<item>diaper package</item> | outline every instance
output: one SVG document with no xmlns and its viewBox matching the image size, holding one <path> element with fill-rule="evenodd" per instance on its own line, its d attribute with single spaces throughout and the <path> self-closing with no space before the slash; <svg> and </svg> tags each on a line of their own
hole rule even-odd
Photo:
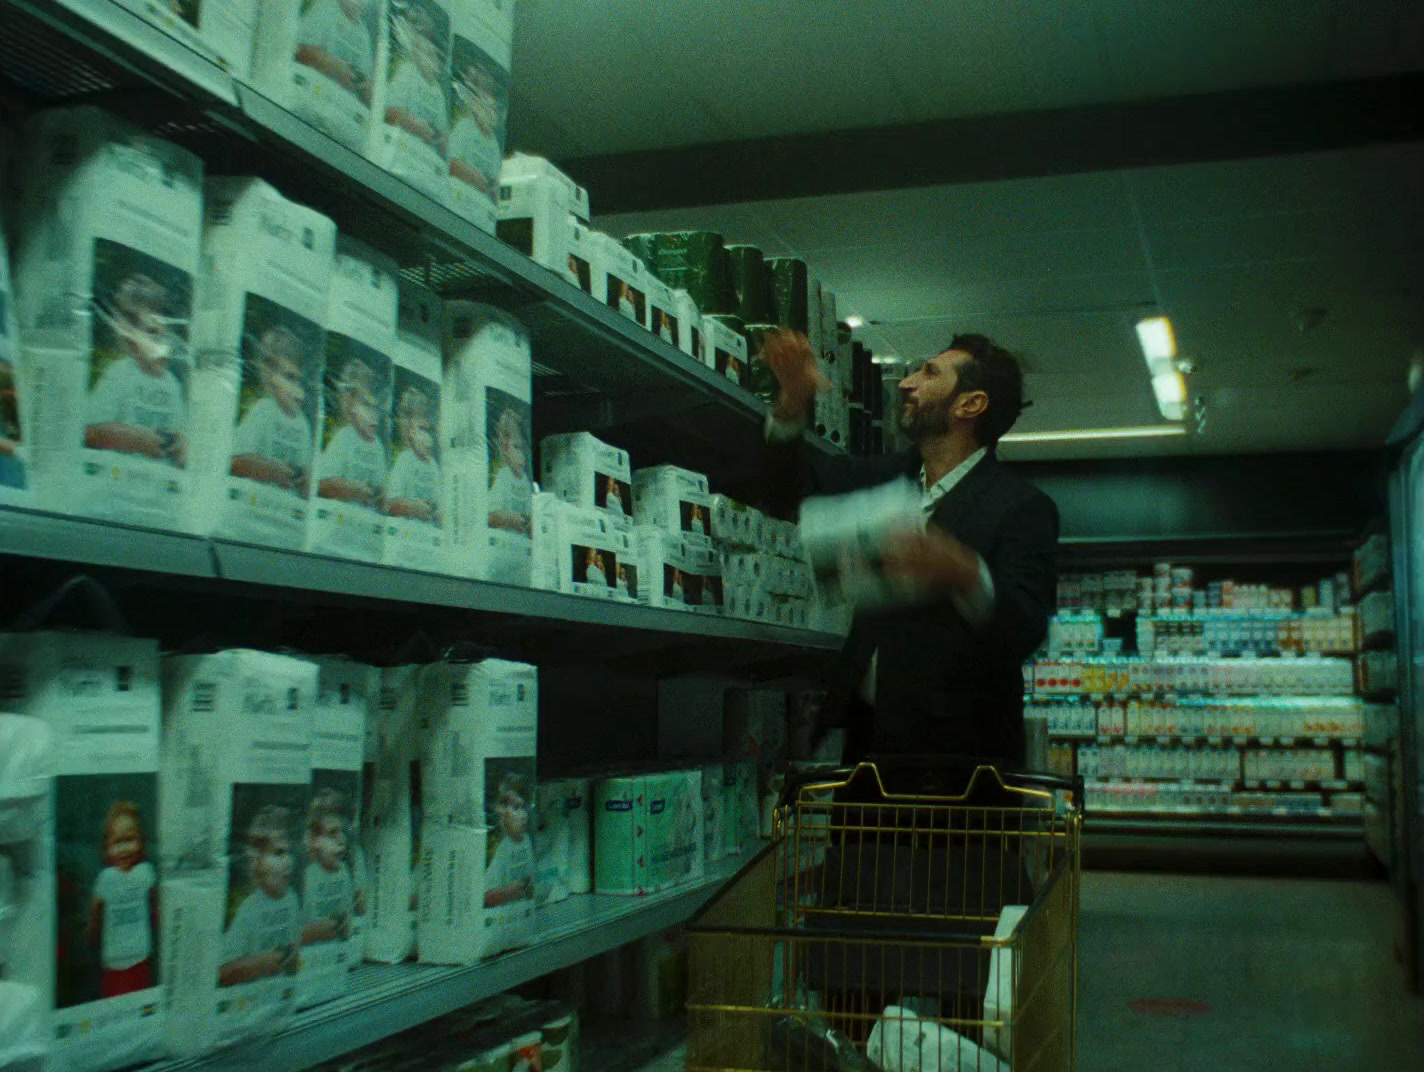
<svg viewBox="0 0 1424 1072">
<path fill-rule="evenodd" d="M 482 16 L 489 14 L 486 4 L 460 3 L 453 7 L 450 112 L 448 149 L 449 173 L 449 204 L 454 211 L 489 233 L 496 233 L 496 200 L 499 192 L 509 100 L 509 76 L 512 54 L 512 23 L 504 19 L 494 26 Z"/>
<path fill-rule="evenodd" d="M 305 549 L 309 527 L 328 301 L 334 262 L 335 226 L 327 217 L 287 200 L 265 182 L 254 178 L 217 178 L 208 182 L 202 270 L 193 328 L 196 365 L 192 377 L 192 420 L 204 433 L 194 437 L 188 453 L 196 481 L 186 526 L 196 533 L 297 550 Z"/>
<path fill-rule="evenodd" d="M 371 105 L 377 77 L 377 35 L 386 18 L 387 0 L 264 0 L 260 4 L 252 61 L 254 86 L 278 104 L 355 152 L 364 151 L 371 122 Z M 222 6 L 219 0 L 206 0 L 205 6 Z"/>
<path fill-rule="evenodd" d="M 29 480 L 26 463 L 27 445 L 22 411 L 20 349 L 10 272 L 10 256 L 3 213 L 0 211 L 0 504 L 23 504 L 29 501 Z"/>
<path fill-rule="evenodd" d="M 165 1056 L 164 1022 L 169 973 L 159 965 L 159 859 L 162 824 L 159 812 L 159 678 L 157 642 L 97 634 L 0 634 L 0 708 L 44 721 L 53 735 L 54 776 L 42 817 L 42 834 L 23 857 L 0 852 L 10 864 L 10 887 L 23 892 L 4 971 L 6 978 L 33 988 L 49 1015 L 54 1067 L 66 1071 L 117 1069 Z"/>
<path fill-rule="evenodd" d="M 443 520 L 448 535 L 450 568 L 456 575 L 507 584 L 529 586 L 531 565 L 533 484 L 531 438 L 532 367 L 528 333 L 518 321 L 494 307 L 454 301 L 445 308 L 443 393 L 440 406 L 443 479 Z"/>
<path fill-rule="evenodd" d="M 0 1068 L 7 1072 L 43 1072 L 53 1066 L 50 1057 L 51 1048 L 48 1013 L 39 990 L 33 986 L 14 982 L 0 981 Z"/>
<path fill-rule="evenodd" d="M 415 753 L 416 713 L 423 667 L 404 665 L 382 669 L 378 700 L 367 731 L 360 824 L 367 876 L 367 910 L 364 947 L 366 959 L 384 963 L 402 962 L 415 951 L 417 892 L 415 878 L 420 852 L 422 818 L 420 785 L 411 775 L 420 765 Z"/>
<path fill-rule="evenodd" d="M 704 360 L 720 374 L 738 385 L 745 385 L 748 365 L 747 339 L 740 332 L 740 322 L 733 317 L 708 315 L 703 318 Z"/>
<path fill-rule="evenodd" d="M 120 4 L 158 26 L 190 48 L 219 64 L 241 79 L 248 76 L 253 54 L 255 29 L 262 0 L 191 0 L 179 6 L 162 0 L 120 0 Z"/>
<path fill-rule="evenodd" d="M 601 894 L 642 895 L 655 890 L 649 850 L 650 794 L 646 776 L 600 778 L 594 785 L 594 892 Z"/>
<path fill-rule="evenodd" d="M 301 881 L 302 947 L 297 986 L 298 1007 L 306 1007 L 340 997 L 348 991 L 350 971 L 363 960 L 367 901 L 366 872 L 359 825 L 366 727 L 380 694 L 380 670 L 347 660 L 326 658 L 318 661 L 318 692 L 313 718 L 311 799 L 302 826 L 305 863 Z"/>
<path fill-rule="evenodd" d="M 384 491 L 385 534 L 384 551 L 386 564 L 438 573 L 447 571 L 448 541 L 441 509 L 442 485 L 439 450 L 440 408 L 442 392 L 442 351 L 443 305 L 437 294 L 426 288 L 402 281 L 400 285 L 390 416 L 391 463 Z"/>
<path fill-rule="evenodd" d="M 191 354 L 190 325 L 202 230 L 202 164 L 188 151 L 148 135 L 93 107 L 41 112 L 29 123 L 14 171 L 18 194 L 14 213 L 14 288 L 24 371 L 27 461 L 34 505 L 41 508 L 166 529 L 179 529 L 188 497 L 196 421 L 190 421 Z"/>
<path fill-rule="evenodd" d="M 539 782 L 535 815 L 535 831 L 537 850 L 535 885 L 536 900 L 539 905 L 557 903 L 574 893 L 590 892 L 591 781 L 587 779 L 557 779 Z"/>
<path fill-rule="evenodd" d="M 638 601 L 652 607 L 679 610 L 687 610 L 701 602 L 701 580 L 694 571 L 691 550 L 680 534 L 659 527 L 639 525 L 633 530 L 633 541 L 637 557 L 639 583 L 637 597 Z"/>
<path fill-rule="evenodd" d="M 690 604 L 692 609 L 701 613 L 718 615 L 724 613 L 726 601 L 724 587 L 721 556 L 713 547 L 688 544 L 688 572 L 697 579 L 694 586 L 697 592 L 697 600 Z"/>
<path fill-rule="evenodd" d="M 716 534 L 713 522 L 712 500 L 706 475 L 669 465 L 636 470 L 632 479 L 633 511 L 639 525 L 653 525 L 681 534 L 690 545 L 710 546 Z"/>
<path fill-rule="evenodd" d="M 328 302 L 317 439 L 316 482 L 308 544 L 314 552 L 380 563 L 384 556 L 385 521 L 381 511 L 387 480 L 387 460 L 395 437 L 391 422 L 397 313 L 396 263 L 348 239 L 339 238 Z"/>
<path fill-rule="evenodd" d="M 648 272 L 644 272 L 644 280 L 647 292 L 648 324 L 649 330 L 666 342 L 675 347 L 681 347 L 681 333 L 676 300 L 672 288 Z"/>
<path fill-rule="evenodd" d="M 587 431 L 546 436 L 540 443 L 540 476 L 542 489 L 580 507 L 605 511 L 612 522 L 628 528 L 637 509 L 631 481 L 630 461 L 627 452 L 602 442 Z"/>
<path fill-rule="evenodd" d="M 693 297 L 685 290 L 674 288 L 673 293 L 679 329 L 678 344 L 681 349 L 695 360 L 704 364 L 709 363 L 705 353 L 702 315 Z"/>
<path fill-rule="evenodd" d="M 169 988 L 168 1041 L 173 1052 L 181 1056 L 278 1031 L 294 1012 L 304 929 L 301 889 L 306 844 L 303 829 L 312 801 L 312 731 L 318 672 L 315 664 L 287 656 L 247 650 L 229 650 L 210 655 L 174 656 L 163 661 L 164 718 L 160 775 L 160 847 L 163 881 L 163 967 Z"/>
<path fill-rule="evenodd" d="M 595 598 L 634 602 L 641 597 L 641 574 L 631 531 L 613 521 L 604 510 L 574 506 L 548 493 L 542 493 L 535 498 L 535 525 L 533 585 L 542 589 Z"/>
<path fill-rule="evenodd" d="M 596 231 L 593 235 L 595 253 L 593 269 L 594 296 L 629 319 L 646 328 L 649 324 L 648 307 L 648 281 L 650 275 L 638 256 L 615 239 Z"/>
<path fill-rule="evenodd" d="M 544 159 L 515 152 L 504 161 L 500 172 L 496 214 L 496 234 L 501 240 L 591 295 L 593 291 L 591 233 L 588 229 L 589 205 L 587 192 Z"/>
<path fill-rule="evenodd" d="M 387 0 L 378 38 L 367 154 L 377 165 L 441 202 L 448 200 L 452 29 L 450 0 Z"/>
</svg>

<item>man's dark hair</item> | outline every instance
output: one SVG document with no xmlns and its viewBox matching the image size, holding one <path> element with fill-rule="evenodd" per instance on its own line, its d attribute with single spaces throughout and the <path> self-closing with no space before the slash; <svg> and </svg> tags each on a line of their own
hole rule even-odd
<svg viewBox="0 0 1424 1072">
<path fill-rule="evenodd" d="M 1014 355 L 980 333 L 956 334 L 945 349 L 966 352 L 973 359 L 959 366 L 955 395 L 972 391 L 984 391 L 988 397 L 987 407 L 975 423 L 975 438 L 980 446 L 991 448 L 1010 430 L 1024 407 L 1022 369 Z"/>
</svg>

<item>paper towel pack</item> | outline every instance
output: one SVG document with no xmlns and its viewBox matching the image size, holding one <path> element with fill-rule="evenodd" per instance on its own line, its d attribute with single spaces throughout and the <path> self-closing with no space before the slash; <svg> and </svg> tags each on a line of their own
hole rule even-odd
<svg viewBox="0 0 1424 1072">
<path fill-rule="evenodd" d="M 35 987 L 50 1014 L 54 1068 L 75 1071 L 118 1069 L 164 1056 L 165 997 L 171 974 L 160 964 L 158 875 L 163 825 L 159 809 L 160 701 L 157 644 L 153 641 L 97 634 L 0 634 L 0 708 L 44 720 L 53 734 L 55 774 L 31 872 L 23 878 L 28 890 L 13 928 L 16 937 L 5 968 L 6 978 Z"/>
<path fill-rule="evenodd" d="M 638 469 L 633 475 L 632 484 L 633 511 L 639 525 L 655 525 L 680 534 L 691 544 L 709 546 L 717 535 L 713 522 L 712 500 L 706 475 L 669 465 Z"/>
<path fill-rule="evenodd" d="M 574 893 L 590 892 L 590 807 L 591 781 L 587 779 L 557 779 L 538 783 L 536 814 L 536 836 L 537 856 L 535 886 L 536 899 L 539 905 L 557 903 Z"/>
<path fill-rule="evenodd" d="M 14 285 L 25 378 L 29 475 L 35 507 L 166 529 L 179 529 L 188 497 L 198 423 L 190 410 L 191 369 L 190 322 L 202 227 L 202 165 L 195 155 L 143 133 L 96 108 L 41 112 L 30 121 L 14 172 L 19 191 L 14 211 Z"/>
<path fill-rule="evenodd" d="M 817 583 L 862 606 L 881 605 L 909 601 L 919 594 L 918 585 L 886 576 L 881 567 L 881 553 L 887 536 L 898 530 L 919 528 L 923 523 L 919 485 L 907 478 L 838 496 L 814 496 L 803 501 L 800 510 L 799 536 Z"/>
<path fill-rule="evenodd" d="M 529 586 L 531 565 L 533 477 L 531 439 L 532 370 L 529 335 L 519 322 L 499 309 L 467 302 L 450 302 L 445 306 L 445 359 L 441 406 L 443 489 L 443 517 L 449 541 L 451 571 L 457 575 L 508 584 Z"/>
<path fill-rule="evenodd" d="M 388 172 L 443 203 L 449 196 L 449 156 L 451 73 L 451 0 L 388 0 L 378 36 L 369 131 L 366 156 Z"/>
<path fill-rule="evenodd" d="M 426 288 L 402 280 L 400 286 L 390 411 L 391 464 L 385 487 L 383 509 L 386 516 L 384 551 L 386 564 L 443 574 L 448 568 L 448 540 L 441 510 L 442 488 L 439 442 L 442 365 L 441 342 L 444 309 L 438 295 Z"/>
<path fill-rule="evenodd" d="M 192 423 L 205 434 L 193 437 L 189 461 L 195 480 L 187 527 L 194 532 L 300 551 L 306 546 L 310 515 L 327 304 L 334 262 L 335 226 L 328 218 L 284 198 L 268 184 L 255 178 L 219 178 L 208 181 L 203 263 L 193 328 L 197 364 L 192 377 Z"/>
<path fill-rule="evenodd" d="M 382 669 L 379 695 L 367 735 L 360 825 L 367 873 L 368 910 L 365 925 L 365 958 L 382 963 L 402 962 L 415 951 L 416 911 L 416 877 L 421 831 L 420 786 L 412 780 L 413 765 L 419 765 L 415 756 L 416 718 L 422 666 L 404 665 Z"/>
<path fill-rule="evenodd" d="M 642 895 L 654 890 L 648 839 L 650 795 L 647 776 L 601 778 L 594 784 L 594 892 L 601 894 Z"/>
<path fill-rule="evenodd" d="M 312 723 L 318 676 L 316 664 L 287 656 L 247 650 L 229 650 L 210 655 L 178 656 L 163 660 L 164 715 L 160 788 L 164 925 L 162 950 L 169 991 L 168 1040 L 175 1054 L 184 1055 L 278 1031 L 294 1013 L 303 926 L 300 886 L 304 864 L 303 826 L 311 800 Z"/>
<path fill-rule="evenodd" d="M 922 1019 L 909 1009 L 898 1006 L 888 1006 L 876 1023 L 867 1042 L 866 1056 L 885 1072 L 1009 1072 L 1009 1067 L 967 1038 L 931 1019 Z"/>
<path fill-rule="evenodd" d="M 704 360 L 711 367 L 739 386 L 744 383 L 748 364 L 748 351 L 746 338 L 724 322 L 712 316 L 705 316 L 703 320 Z"/>
<path fill-rule="evenodd" d="M 700 880 L 705 873 L 702 774 L 700 768 L 668 772 L 660 776 L 662 798 L 666 803 L 660 847 L 655 859 L 658 889 L 669 888 Z"/>
<path fill-rule="evenodd" d="M 386 20 L 386 0 L 262 0 L 252 61 L 254 86 L 278 104 L 357 153 L 365 150 L 371 124 L 371 105 L 377 77 L 378 30 Z"/>
<path fill-rule="evenodd" d="M 301 884 L 302 920 L 303 925 L 301 963 L 296 984 L 299 1009 L 337 998 L 347 993 L 350 972 L 364 956 L 364 926 L 367 907 L 366 870 L 359 826 L 366 727 L 373 709 L 379 700 L 381 674 L 378 669 L 345 659 L 325 658 L 318 660 L 318 691 L 313 717 L 311 802 L 303 819 L 305 864 Z"/>
<path fill-rule="evenodd" d="M 23 378 L 18 330 L 10 272 L 10 256 L 3 211 L 0 211 L 0 504 L 25 504 L 29 502 L 29 479 L 26 466 L 28 416 L 24 410 Z M 0 158 L 0 168 L 5 164 Z"/>
<path fill-rule="evenodd" d="M 176 8 L 169 0 L 118 0 L 122 5 L 156 25 L 188 47 L 217 63 L 239 78 L 247 78 L 251 67 L 256 27 L 261 0 L 190 0 Z"/>
<path fill-rule="evenodd" d="M 638 525 L 632 533 L 637 560 L 639 580 L 638 601 L 646 605 L 663 609 L 688 610 L 701 599 L 700 579 L 693 571 L 691 550 L 680 534 L 659 527 Z"/>
<path fill-rule="evenodd" d="M 386 491 L 388 458 L 396 437 L 391 421 L 394 374 L 392 356 L 396 348 L 397 299 L 397 267 L 395 262 L 345 237 L 338 239 L 325 322 L 326 334 L 322 366 L 314 494 L 307 546 L 314 552 L 374 562 L 383 561 L 386 524 L 381 510 Z"/>
<path fill-rule="evenodd" d="M 540 473 L 542 489 L 580 507 L 605 511 L 613 522 L 629 528 L 636 509 L 628 452 L 602 442 L 587 431 L 546 436 L 540 443 Z"/>
<path fill-rule="evenodd" d="M 576 506 L 548 493 L 542 493 L 535 498 L 535 525 L 533 585 L 546 590 L 609 600 L 635 602 L 642 596 L 642 574 L 631 531 L 619 524 L 604 511 Z"/>
<path fill-rule="evenodd" d="M 448 150 L 449 174 L 448 191 L 450 208 L 491 235 L 496 231 L 496 200 L 499 193 L 509 99 L 509 75 L 512 55 L 510 27 L 496 27 L 482 18 L 481 4 L 466 2 L 453 6 L 450 110 Z"/>
</svg>

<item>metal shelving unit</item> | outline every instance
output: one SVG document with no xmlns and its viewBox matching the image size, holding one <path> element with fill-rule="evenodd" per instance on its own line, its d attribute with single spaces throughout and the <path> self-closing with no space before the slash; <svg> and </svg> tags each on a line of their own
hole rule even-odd
<svg viewBox="0 0 1424 1072">
<path fill-rule="evenodd" d="M 188 1060 L 165 1061 L 143 1067 L 146 1072 L 249 1072 L 259 1066 L 263 1072 L 297 1072 L 545 975 L 685 921 L 763 849 L 759 844 L 753 851 L 728 859 L 705 881 L 646 897 L 579 895 L 541 910 L 535 918 L 539 944 L 468 967 L 440 967 L 411 964 L 362 966 L 352 975 L 350 996 L 301 1013 L 286 1030 L 274 1038 Z"/>
</svg>

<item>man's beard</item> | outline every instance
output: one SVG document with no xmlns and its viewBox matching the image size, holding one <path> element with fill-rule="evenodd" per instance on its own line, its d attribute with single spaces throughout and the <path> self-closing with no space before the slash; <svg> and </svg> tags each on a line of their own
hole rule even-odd
<svg viewBox="0 0 1424 1072">
<path fill-rule="evenodd" d="M 900 429 L 912 442 L 919 443 L 925 439 L 949 433 L 951 425 L 950 411 L 954 399 L 950 398 L 930 405 L 919 405 L 912 409 L 902 409 L 899 420 Z"/>
</svg>

